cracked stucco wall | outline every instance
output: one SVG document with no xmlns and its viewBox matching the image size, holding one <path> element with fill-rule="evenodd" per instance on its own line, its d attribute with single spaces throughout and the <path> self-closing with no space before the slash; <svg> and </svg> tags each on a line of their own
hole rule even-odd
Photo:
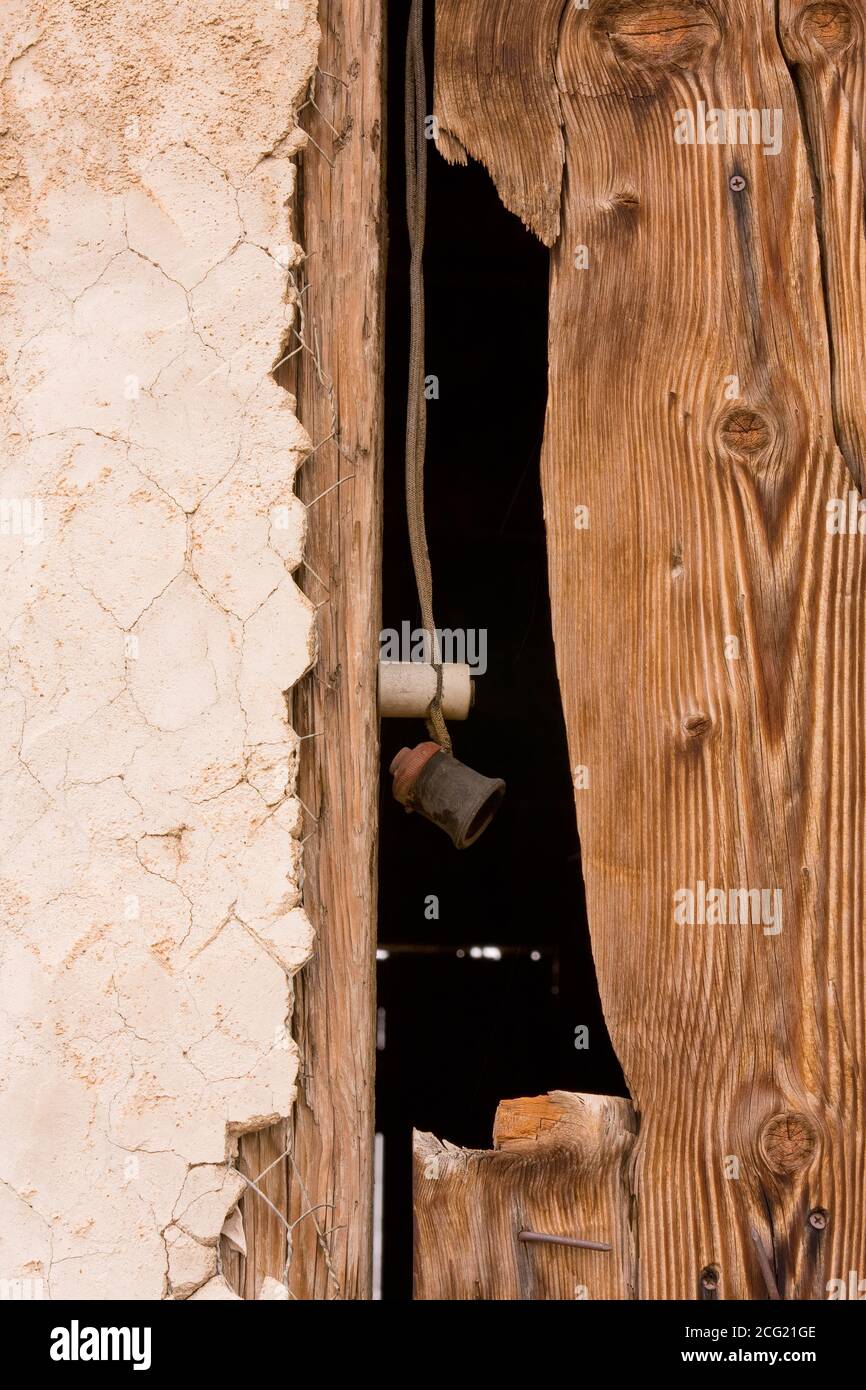
<svg viewBox="0 0 866 1390">
<path fill-rule="evenodd" d="M 299 901 L 300 817 L 294 790 L 298 751 L 284 695 L 314 661 L 314 614 L 291 576 L 301 562 L 305 509 L 293 495 L 294 474 L 310 446 L 288 396 L 270 377 L 292 321 L 289 269 L 301 255 L 290 234 L 293 157 L 303 142 L 294 117 L 317 57 L 316 0 L 6 0 L 0 20 L 5 61 L 0 148 L 3 217 L 3 455 L 0 461 L 0 669 L 2 673 L 0 929 L 0 1280 L 26 1280 L 32 1296 L 139 1299 L 231 1296 L 218 1275 L 218 1234 L 242 1187 L 230 1166 L 237 1135 L 289 1114 L 297 1062 L 289 1033 L 291 978 L 311 952 L 310 928 Z"/>
</svg>

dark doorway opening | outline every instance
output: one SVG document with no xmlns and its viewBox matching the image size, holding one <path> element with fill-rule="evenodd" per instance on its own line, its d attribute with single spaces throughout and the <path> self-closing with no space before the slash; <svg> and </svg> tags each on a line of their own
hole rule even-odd
<svg viewBox="0 0 866 1390">
<path fill-rule="evenodd" d="M 392 798 L 388 766 L 397 750 L 427 738 L 423 723 L 384 720 L 380 855 L 377 1110 L 379 1285 L 384 1299 L 410 1298 L 412 1258 L 411 1133 L 413 1126 L 463 1146 L 489 1148 L 495 1107 L 502 1098 L 560 1089 L 628 1094 L 602 1016 L 588 935 L 570 769 L 551 632 L 539 459 L 546 405 L 548 252 L 502 205 L 484 169 L 449 167 L 430 143 L 426 273 L 427 327 L 425 371 L 439 379 L 439 398 L 429 401 L 426 503 L 437 625 L 487 632 L 487 672 L 476 681 L 476 705 L 468 721 L 451 725 L 456 755 L 478 771 L 507 780 L 507 799 L 492 825 L 472 848 L 458 853 L 444 834 L 417 816 L 407 816 Z M 407 538 L 403 473 L 409 300 L 403 157 L 404 50 L 409 0 L 391 0 L 389 17 L 388 144 L 389 257 L 386 324 L 386 429 L 383 628 L 420 625 Z M 427 3 L 428 88 L 432 64 L 432 4 Z M 579 1027 L 587 1028 L 589 1047 L 577 1048 Z"/>
</svg>

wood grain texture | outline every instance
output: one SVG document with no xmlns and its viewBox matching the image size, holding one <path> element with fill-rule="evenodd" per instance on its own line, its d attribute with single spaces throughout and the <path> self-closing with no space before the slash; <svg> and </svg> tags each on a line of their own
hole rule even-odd
<svg viewBox="0 0 866 1390">
<path fill-rule="evenodd" d="M 588 1298 L 621 1299 L 633 1296 L 635 1255 L 629 1217 L 628 1165 L 636 1126 L 630 1102 L 619 1098 L 553 1092 L 549 1096 L 502 1102 L 497 1113 L 496 1130 L 500 1147 L 493 1151 L 464 1150 L 417 1131 L 413 1138 L 413 1182 L 415 1233 L 415 1298 L 419 1300 L 538 1300 Z M 522 1230 L 575 1237 L 611 1244 L 611 1251 L 593 1251 L 542 1244 L 524 1244 L 517 1239 Z"/>
<path fill-rule="evenodd" d="M 697 1298 L 702 1268 L 718 1267 L 720 1298 L 767 1297 L 751 1231 L 758 1231 L 784 1298 L 824 1298 L 827 1280 L 866 1266 L 864 1119 L 864 866 L 866 537 L 827 534 L 827 502 L 847 495 L 859 475 L 863 336 L 862 194 L 856 149 L 863 45 L 831 73 L 818 64 L 802 78 L 814 88 L 802 103 L 779 39 L 774 3 L 597 0 L 585 11 L 563 3 L 555 62 L 538 69 L 536 25 L 551 22 L 547 5 L 523 5 L 526 34 L 498 51 L 515 82 L 548 83 L 550 146 L 566 135 L 561 231 L 551 256 L 548 413 L 542 463 L 554 632 L 572 764 L 589 767 L 589 788 L 576 793 L 590 929 L 606 1018 L 641 1121 L 633 1174 L 640 1297 Z M 443 112 L 461 103 L 460 140 L 509 191 L 522 129 L 491 113 L 490 90 L 473 92 L 469 54 L 452 84 L 446 50 L 437 53 L 436 93 Z M 675 921 L 675 894 L 699 886 L 781 893 L 781 932 L 767 935 L 764 921 L 709 926 Z M 782 140 L 776 156 L 755 144 L 677 144 L 676 112 L 711 108 L 780 111 Z M 502 6 L 491 0 L 437 0 L 439 29 L 496 35 Z M 589 529 L 575 530 L 574 507 L 588 507 Z M 812 148 L 826 117 L 827 159 Z M 828 1213 L 822 1230 L 807 1219 L 815 1207 Z M 836 284 L 825 309 L 824 266 Z M 588 269 L 575 267 L 578 246 L 587 247 Z M 816 222 L 813 177 L 826 215 Z M 839 246 L 828 243 L 828 207 Z"/>
<path fill-rule="evenodd" d="M 866 152 L 866 7 L 861 0 L 849 4 L 826 0 L 779 0 L 781 42 L 800 95 L 814 169 L 816 206 L 823 260 L 822 269 L 830 330 L 834 422 L 838 444 L 860 489 L 864 486 L 863 460 L 866 455 L 866 242 L 864 235 L 864 156 Z"/>
<path fill-rule="evenodd" d="M 434 111 L 438 121 L 437 146 L 450 163 L 466 163 L 466 148 L 494 172 L 503 203 L 549 246 L 559 235 L 564 146 L 559 125 L 557 94 L 546 79 L 554 61 L 562 0 L 535 0 L 528 24 L 526 0 L 503 0 L 496 4 L 441 5 L 436 12 L 436 67 L 434 71 Z M 504 123 L 515 138 L 503 141 L 500 127 Z M 439 71 L 447 76 L 441 86 L 438 82 Z"/>
<path fill-rule="evenodd" d="M 266 1276 L 285 1284 L 287 1255 L 287 1231 L 276 1212 L 288 1213 L 288 1195 L 287 1126 L 284 1122 L 244 1136 L 239 1145 L 238 1168 L 245 1176 L 253 1181 L 268 1200 L 264 1202 L 255 1190 L 248 1189 L 239 1202 L 247 1250 L 246 1257 L 234 1249 L 224 1237 L 220 1240 L 220 1254 L 223 1273 L 231 1288 L 245 1300 L 253 1300 L 259 1297 Z"/>
<path fill-rule="evenodd" d="M 333 160 L 333 168 L 312 148 L 303 155 L 303 219 L 300 239 L 307 253 L 310 285 L 308 312 L 334 398 L 338 438 L 318 451 L 302 470 L 301 497 L 310 501 L 343 476 L 355 476 L 310 508 L 308 593 L 318 592 L 318 667 L 296 692 L 293 724 L 307 739 L 301 761 L 300 795 L 316 819 L 305 848 L 304 902 L 317 933 L 314 959 L 297 978 L 294 1032 L 301 1051 L 301 1073 L 294 1125 L 290 1218 L 301 1222 L 295 1230 L 290 1289 L 298 1299 L 369 1298 L 371 1291 L 375 1028 L 375 962 L 379 757 L 377 690 L 378 637 L 381 626 L 384 227 L 383 222 L 383 0 L 322 0 L 318 15 L 323 34 L 315 96 L 323 118 L 312 112 L 308 129 Z M 299 416 L 316 444 L 328 437 L 334 424 L 329 403 L 308 353 L 299 355 Z M 315 1223 L 327 1234 L 327 1259 Z M 328 585 L 325 595 L 312 572 Z"/>
<path fill-rule="evenodd" d="M 384 226 L 383 222 L 383 6 L 380 0 L 320 0 L 319 17 L 322 33 L 318 72 L 304 122 L 313 140 L 301 157 L 294 234 L 306 251 L 305 331 L 308 344 L 319 354 L 322 380 L 311 352 L 299 352 L 286 372 L 286 383 L 298 399 L 298 413 L 316 448 L 299 475 L 299 495 L 309 505 L 305 567 L 299 581 L 318 607 L 318 664 L 289 695 L 291 723 L 302 738 L 298 792 L 306 808 L 303 903 L 316 931 L 315 956 L 295 980 L 294 1034 L 300 1050 L 299 1092 L 290 1135 L 291 1157 L 274 1179 L 279 1208 L 293 1225 L 289 1289 L 297 1300 L 365 1299 L 371 1294 L 376 911 L 379 739 L 376 699 L 381 600 L 382 431 Z M 253 1243 L 243 1274 L 249 1289 L 251 1269 L 283 1278 L 286 1228 L 252 1193 L 243 1200 L 247 1211 L 256 1206 Z M 287 1145 L 280 1126 L 270 1133 L 241 1140 L 241 1162 L 259 1172 Z"/>
</svg>

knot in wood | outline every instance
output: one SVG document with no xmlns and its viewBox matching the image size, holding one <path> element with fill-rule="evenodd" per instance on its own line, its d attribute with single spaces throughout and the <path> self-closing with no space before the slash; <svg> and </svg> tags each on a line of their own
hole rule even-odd
<svg viewBox="0 0 866 1390">
<path fill-rule="evenodd" d="M 766 451 L 771 442 L 772 432 L 766 419 L 756 411 L 746 408 L 738 407 L 727 414 L 722 421 L 719 430 L 719 437 L 722 444 L 733 453 L 744 456 L 753 456 Z"/>
<path fill-rule="evenodd" d="M 634 189 L 625 188 L 599 199 L 597 205 L 600 217 L 611 226 L 621 231 L 633 232 L 637 229 L 640 210 L 640 196 Z"/>
<path fill-rule="evenodd" d="M 719 35 L 717 23 L 709 8 L 699 0 L 610 0 L 609 4 L 594 9 L 595 28 L 598 37 L 606 36 L 617 57 L 649 67 L 694 66 L 702 53 Z"/>
<path fill-rule="evenodd" d="M 774 1115 L 764 1123 L 759 1136 L 759 1151 L 764 1162 L 772 1172 L 781 1177 L 793 1177 L 808 1167 L 816 1154 L 818 1146 L 818 1132 L 814 1123 L 807 1115 L 792 1111 Z"/>
<path fill-rule="evenodd" d="M 712 727 L 712 721 L 709 715 L 702 711 L 697 711 L 687 716 L 683 722 L 683 727 L 687 737 L 694 739 L 703 737 L 709 733 Z"/>
<path fill-rule="evenodd" d="M 719 1270 L 714 1266 L 707 1266 L 702 1271 L 700 1277 L 701 1288 L 707 1293 L 715 1292 L 718 1288 L 720 1280 Z"/>
<path fill-rule="evenodd" d="M 854 22 L 850 7 L 835 0 L 818 0 L 818 2 L 807 6 L 801 14 L 798 27 L 804 40 L 821 48 L 832 57 L 840 56 L 851 44 L 854 37 Z"/>
</svg>

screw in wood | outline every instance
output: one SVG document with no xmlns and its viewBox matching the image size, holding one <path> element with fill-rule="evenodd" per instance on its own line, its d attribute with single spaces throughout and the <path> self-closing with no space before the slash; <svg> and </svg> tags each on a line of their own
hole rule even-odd
<svg viewBox="0 0 866 1390">
<path fill-rule="evenodd" d="M 746 181 L 741 175 L 735 175 L 730 178 L 729 185 L 730 189 L 735 192 L 739 192 L 744 190 L 746 186 Z"/>
<path fill-rule="evenodd" d="M 822 1230 L 826 1228 L 827 1222 L 827 1212 L 819 1208 L 810 1212 L 808 1219 L 810 1226 L 817 1230 Z"/>
<path fill-rule="evenodd" d="M 609 1252 L 612 1248 L 609 1244 L 585 1240 L 568 1236 L 554 1235 L 525 1230 L 521 1230 L 518 1235 L 518 1240 L 525 1243 L 546 1243 L 605 1252 Z"/>
</svg>

